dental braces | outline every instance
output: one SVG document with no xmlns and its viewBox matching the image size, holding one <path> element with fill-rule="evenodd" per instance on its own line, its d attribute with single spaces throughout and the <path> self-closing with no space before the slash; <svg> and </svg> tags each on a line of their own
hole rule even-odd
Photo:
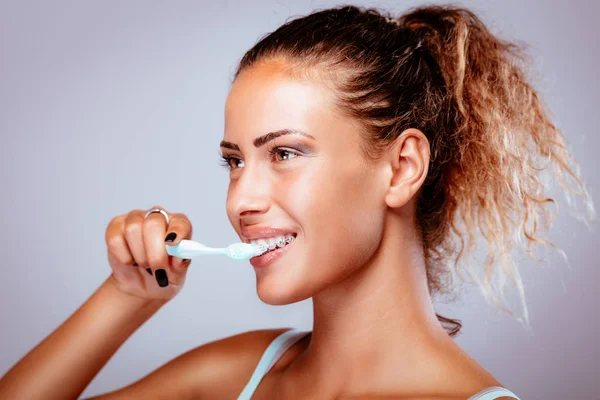
<svg viewBox="0 0 600 400">
<path fill-rule="evenodd" d="M 276 242 L 268 243 L 270 244 L 265 244 L 255 245 L 256 247 L 257 245 L 260 250 L 261 251 L 273 250 L 277 247 L 280 248 L 294 241 L 295 239 L 294 235 L 289 234 L 284 238 L 282 237 L 278 238 Z"/>
</svg>

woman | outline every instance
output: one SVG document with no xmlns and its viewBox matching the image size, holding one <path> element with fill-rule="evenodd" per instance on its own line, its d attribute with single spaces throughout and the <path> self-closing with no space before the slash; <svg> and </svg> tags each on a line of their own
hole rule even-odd
<svg viewBox="0 0 600 400">
<path fill-rule="evenodd" d="M 431 301 L 434 295 L 449 292 L 454 274 L 468 273 L 500 308 L 502 288 L 493 274 L 498 270 L 515 282 L 523 299 L 523 291 L 518 271 L 509 258 L 513 235 L 529 244 L 542 241 L 537 230 L 546 226 L 548 199 L 538 173 L 551 163 L 563 185 L 592 204 L 566 150 L 562 135 L 550 121 L 519 64 L 519 47 L 494 37 L 473 13 L 463 8 L 431 6 L 416 8 L 396 19 L 372 9 L 347 6 L 321 11 L 289 22 L 259 41 L 241 60 L 225 108 L 225 132 L 221 147 L 230 178 L 226 209 L 231 223 L 243 242 L 280 237 L 282 248 L 250 260 L 256 271 L 258 296 L 266 303 L 280 306 L 312 297 L 314 310 L 313 332 L 282 329 L 251 331 L 208 343 L 179 356 L 132 385 L 93 399 L 173 398 L 178 399 L 388 399 L 472 399 L 517 398 L 452 340 L 461 323 L 436 315 Z M 76 398 L 128 337 L 182 289 L 190 261 L 167 256 L 164 241 L 173 245 L 192 236 L 192 225 L 185 215 L 156 207 L 148 212 L 137 209 L 112 219 L 105 233 L 112 273 L 99 289 L 60 327 L 16 364 L 0 381 L 0 398 Z M 478 227 L 489 247 L 482 281 L 470 263 L 461 271 L 459 262 L 472 253 Z"/>
</svg>

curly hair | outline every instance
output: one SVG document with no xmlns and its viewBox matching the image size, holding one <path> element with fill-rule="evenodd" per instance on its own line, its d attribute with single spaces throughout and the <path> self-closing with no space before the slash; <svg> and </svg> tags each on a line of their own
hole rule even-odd
<svg viewBox="0 0 600 400">
<path fill-rule="evenodd" d="M 481 289 L 485 299 L 511 315 L 511 311 L 504 306 L 504 289 L 507 276 L 518 290 L 527 325 L 529 321 L 522 280 L 510 253 L 516 243 L 532 257 L 532 245 L 536 243 L 549 245 L 565 255 L 555 244 L 541 237 L 554 221 L 546 206 L 558 204 L 546 194 L 542 172 L 551 167 L 559 183 L 569 192 L 584 200 L 589 221 L 595 218 L 595 210 L 576 163 L 568 151 L 562 134 L 550 120 L 549 112 L 526 77 L 527 58 L 522 45 L 502 40 L 490 33 L 482 21 L 470 10 L 452 5 L 430 5 L 412 8 L 398 18 L 378 9 L 344 6 L 322 10 L 289 21 L 273 32 L 262 37 L 241 59 L 233 80 L 243 71 L 258 63 L 283 61 L 290 78 L 319 80 L 336 93 L 336 107 L 340 112 L 361 122 L 363 128 L 363 151 L 368 160 L 377 160 L 404 130 L 417 127 L 429 139 L 431 156 L 428 175 L 417 195 L 415 221 L 423 249 L 430 295 L 448 294 L 454 286 L 455 274 L 465 281 L 464 270 Z M 481 279 L 468 259 L 476 247 L 478 228 L 488 246 Z M 450 336 L 456 335 L 462 326 L 461 321 L 436 315 Z"/>
</svg>

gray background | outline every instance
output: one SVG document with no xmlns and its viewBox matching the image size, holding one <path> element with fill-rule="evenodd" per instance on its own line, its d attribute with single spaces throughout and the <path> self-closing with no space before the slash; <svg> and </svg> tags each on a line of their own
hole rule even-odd
<svg viewBox="0 0 600 400">
<path fill-rule="evenodd" d="M 224 213 L 228 174 L 217 162 L 218 144 L 223 134 L 223 108 L 236 62 L 263 34 L 273 31 L 288 18 L 339 2 L 237 1 L 218 2 L 66 2 L 1 2 L 0 9 L 0 173 L 3 194 L 0 199 L 2 288 L 0 296 L 0 371 L 1 375 L 75 311 L 110 274 L 103 235 L 110 218 L 136 208 L 146 209 L 157 203 L 172 212 L 185 212 L 194 224 L 194 239 L 213 245 L 223 245 L 238 240 Z M 525 399 L 597 398 L 600 329 L 597 297 L 600 274 L 594 245 L 599 246 L 598 235 L 570 216 L 565 202 L 550 236 L 568 254 L 572 269 L 555 253 L 549 251 L 546 264 L 523 258 L 521 265 L 532 325 L 530 333 L 515 319 L 488 306 L 480 293 L 467 286 L 462 300 L 450 305 L 437 305 L 438 313 L 463 320 L 463 333 L 455 340 L 510 390 Z M 598 191 L 597 154 L 600 142 L 596 127 L 600 126 L 598 69 L 599 1 L 462 1 L 478 14 L 495 34 L 529 43 L 536 67 L 542 77 L 535 85 L 546 100 L 580 164 L 593 196 Z M 144 325 L 120 349 L 85 390 L 84 396 L 110 391 L 133 382 L 179 354 L 204 343 L 249 329 L 292 326 L 310 330 L 312 320 L 310 300 L 286 306 L 267 306 L 256 296 L 254 272 L 248 264 L 215 257 L 193 261 L 184 290 Z M 402 12 L 419 1 L 381 1 L 358 3 Z M 509 295 L 518 313 L 514 290 Z"/>
</svg>

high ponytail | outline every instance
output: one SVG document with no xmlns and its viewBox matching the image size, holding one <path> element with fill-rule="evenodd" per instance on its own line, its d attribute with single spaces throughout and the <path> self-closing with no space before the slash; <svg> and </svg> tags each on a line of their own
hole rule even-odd
<svg viewBox="0 0 600 400">
<path fill-rule="evenodd" d="M 415 8 L 397 18 L 375 9 L 346 6 L 320 11 L 288 22 L 263 38 L 243 56 L 235 75 L 259 62 L 278 57 L 286 59 L 291 77 L 320 77 L 336 91 L 339 111 L 362 122 L 364 129 L 364 153 L 367 158 L 376 160 L 405 129 L 414 128 L 421 130 L 430 142 L 431 159 L 427 178 L 420 190 L 416 207 L 417 227 L 422 241 L 429 289 L 432 296 L 449 293 L 455 287 L 455 274 L 466 282 L 464 271 L 480 287 L 487 301 L 512 315 L 504 305 L 504 287 L 508 277 L 517 289 L 524 309 L 524 321 L 528 323 L 526 300 L 520 274 L 511 257 L 511 251 L 516 243 L 530 254 L 534 243 L 557 246 L 541 237 L 551 224 L 548 205 L 556 205 L 555 200 L 547 196 L 540 174 L 551 166 L 559 183 L 569 192 L 581 198 L 587 206 L 588 220 L 596 217 L 593 205 L 560 132 L 552 123 L 538 95 L 526 79 L 524 51 L 518 45 L 500 39 L 491 34 L 477 16 L 465 8 L 450 6 L 427 6 Z M 487 250 L 482 279 L 469 261 L 477 242 L 476 229 L 482 233 Z M 460 321 L 437 316 L 452 337 L 460 331 Z"/>
<path fill-rule="evenodd" d="M 503 305 L 505 277 L 509 278 L 517 289 L 524 309 L 524 320 L 528 325 L 528 316 L 522 280 L 510 254 L 515 243 L 521 245 L 532 258 L 532 244 L 537 243 L 550 245 L 562 253 L 555 244 L 541 237 L 553 222 L 547 206 L 557 202 L 545 194 L 542 172 L 551 166 L 559 183 L 569 192 L 584 200 L 588 219 L 596 218 L 593 204 L 577 171 L 576 163 L 567 150 L 563 135 L 550 120 L 549 113 L 526 77 L 527 59 L 522 47 L 495 37 L 471 11 L 454 7 L 429 6 L 415 9 L 399 18 L 399 25 L 412 31 L 438 66 L 443 77 L 450 105 L 430 128 L 440 133 L 443 142 L 446 137 L 453 138 L 439 145 L 451 144 L 453 156 L 439 181 L 430 181 L 429 185 L 441 184 L 446 188 L 444 212 L 428 227 L 432 209 L 425 196 L 420 203 L 421 219 L 424 223 L 425 243 L 429 247 L 431 263 L 443 262 L 449 254 L 456 254 L 452 270 L 464 279 L 458 262 L 472 253 L 477 240 L 476 227 L 483 235 L 488 251 L 483 267 L 483 281 L 467 263 L 467 272 L 479 286 L 487 300 L 509 313 Z M 454 242 L 447 237 L 447 224 L 455 235 Z M 447 124 L 447 119 L 453 119 L 453 123 Z"/>
</svg>

